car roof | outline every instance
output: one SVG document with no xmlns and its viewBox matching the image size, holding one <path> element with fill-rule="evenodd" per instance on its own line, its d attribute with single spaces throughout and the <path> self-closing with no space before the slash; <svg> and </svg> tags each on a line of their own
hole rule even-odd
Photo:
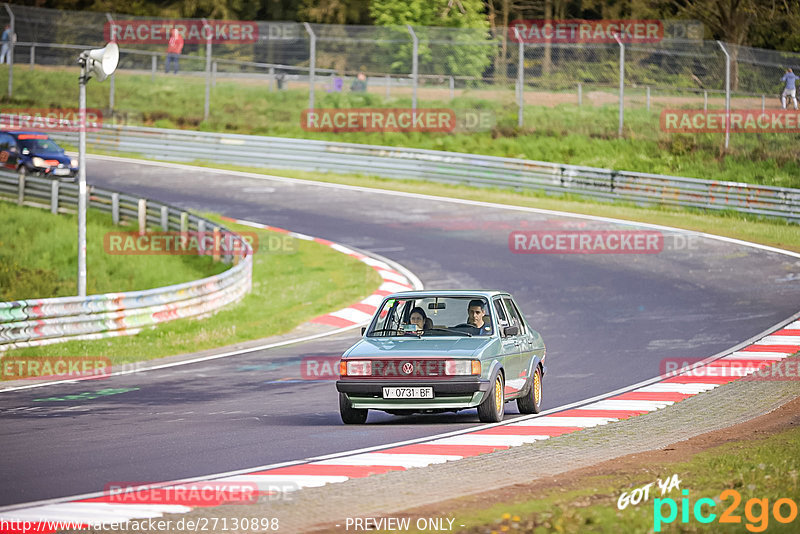
<svg viewBox="0 0 800 534">
<path fill-rule="evenodd" d="M 409 298 L 444 297 L 470 297 L 479 296 L 489 299 L 495 296 L 502 295 L 510 295 L 507 291 L 493 290 L 418 290 L 414 291 L 408 291 L 393 293 L 386 298 Z"/>
</svg>

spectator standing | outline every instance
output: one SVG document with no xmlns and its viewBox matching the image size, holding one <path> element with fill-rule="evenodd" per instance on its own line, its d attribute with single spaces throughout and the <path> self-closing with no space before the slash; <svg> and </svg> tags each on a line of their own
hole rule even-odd
<svg viewBox="0 0 800 534">
<path fill-rule="evenodd" d="M 174 64 L 174 73 L 177 74 L 179 67 L 179 55 L 181 54 L 184 44 L 184 40 L 177 28 L 173 28 L 171 36 L 168 43 L 166 64 L 164 72 L 169 73 L 170 65 Z"/>
<path fill-rule="evenodd" d="M 796 81 L 799 77 L 793 73 L 792 68 L 787 68 L 785 73 L 781 80 L 785 85 L 781 97 L 782 108 L 786 110 L 787 100 L 787 96 L 791 97 L 795 111 L 798 110 L 798 102 L 796 96 Z"/>
<path fill-rule="evenodd" d="M 355 79 L 351 85 L 351 92 L 366 92 L 367 86 L 367 78 L 364 72 L 360 71 Z"/>
<path fill-rule="evenodd" d="M 11 39 L 11 33 L 10 26 L 6 25 L 0 39 L 2 46 L 0 50 L 0 64 L 3 64 L 7 62 L 9 58 L 8 57 Z"/>
</svg>

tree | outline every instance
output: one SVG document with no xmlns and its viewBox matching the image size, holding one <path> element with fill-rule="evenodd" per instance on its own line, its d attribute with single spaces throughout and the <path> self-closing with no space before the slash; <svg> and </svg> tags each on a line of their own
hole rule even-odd
<svg viewBox="0 0 800 534">
<path fill-rule="evenodd" d="M 412 45 L 411 38 L 405 27 L 411 24 L 419 39 L 419 64 L 421 73 L 483 77 L 483 72 L 490 62 L 490 57 L 494 44 L 490 39 L 488 31 L 489 24 L 483 12 L 484 6 L 482 0 L 408 0 L 402 3 L 395 0 L 370 0 L 370 14 L 377 25 L 392 28 L 390 41 L 378 46 L 387 54 L 393 72 L 410 72 L 412 67 Z"/>
</svg>

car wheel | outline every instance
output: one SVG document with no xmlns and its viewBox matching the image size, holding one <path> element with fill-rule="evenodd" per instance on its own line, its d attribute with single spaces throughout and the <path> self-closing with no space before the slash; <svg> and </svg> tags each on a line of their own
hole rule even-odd
<svg viewBox="0 0 800 534">
<path fill-rule="evenodd" d="M 364 424 L 366 421 L 368 413 L 368 409 L 357 409 L 352 407 L 348 398 L 343 393 L 339 393 L 339 405 L 341 418 L 344 424 Z"/>
<path fill-rule="evenodd" d="M 504 392 L 504 382 L 502 374 L 498 372 L 494 382 L 493 388 L 489 391 L 484 399 L 478 407 L 478 413 L 480 421 L 487 423 L 499 422 L 503 420 L 505 399 Z"/>
<path fill-rule="evenodd" d="M 540 413 L 541 409 L 542 391 L 542 384 L 541 369 L 537 366 L 532 377 L 531 385 L 527 394 L 523 397 L 517 399 L 517 404 L 519 412 L 523 414 L 535 414 Z"/>
</svg>

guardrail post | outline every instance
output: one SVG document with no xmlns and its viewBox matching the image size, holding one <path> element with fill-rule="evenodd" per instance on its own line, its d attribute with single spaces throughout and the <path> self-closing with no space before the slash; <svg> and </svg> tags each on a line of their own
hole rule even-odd
<svg viewBox="0 0 800 534">
<path fill-rule="evenodd" d="M 212 87 L 216 87 L 217 66 L 217 61 L 213 61 L 212 64 L 212 74 L 211 72 L 212 80 Z"/>
<path fill-rule="evenodd" d="M 220 262 L 220 245 L 221 241 L 220 236 L 220 230 L 218 226 L 214 226 L 212 231 L 213 235 L 213 243 L 212 258 L 214 262 Z"/>
<path fill-rule="evenodd" d="M 271 66 L 270 68 L 269 66 L 269 88 L 270 92 L 274 92 L 275 90 L 275 68 Z"/>
<path fill-rule="evenodd" d="M 578 81 L 577 88 L 577 94 L 578 106 L 581 107 L 582 105 L 582 83 Z"/>
<path fill-rule="evenodd" d="M 120 221 L 119 204 L 119 193 L 115 192 L 111 194 L 112 210 L 112 221 L 114 225 L 119 225 Z"/>
<path fill-rule="evenodd" d="M 708 91 L 706 90 L 703 91 L 704 95 L 704 111 L 707 111 L 708 105 Z"/>
<path fill-rule="evenodd" d="M 387 74 L 385 77 L 386 81 L 386 99 L 390 98 L 391 83 L 391 76 Z"/>
<path fill-rule="evenodd" d="M 19 174 L 18 193 L 18 205 L 22 206 L 24 202 L 24 191 L 26 183 L 26 179 L 25 175 Z"/>
<path fill-rule="evenodd" d="M 156 55 L 152 55 L 154 56 L 151 56 L 151 81 L 154 81 L 157 70 L 157 65 L 158 59 Z"/>
<path fill-rule="evenodd" d="M 60 184 L 58 180 L 51 180 L 51 207 L 50 209 L 51 213 L 56 214 L 58 213 L 59 197 L 59 186 Z"/>
<path fill-rule="evenodd" d="M 449 79 L 450 99 L 451 100 L 455 99 L 454 90 L 454 77 L 450 75 Z"/>
<path fill-rule="evenodd" d="M 198 240 L 197 238 L 198 246 L 198 255 L 204 255 L 206 251 L 205 248 L 205 234 L 206 226 L 204 220 L 200 219 L 197 223 L 198 233 Z"/>
<path fill-rule="evenodd" d="M 188 239 L 188 212 L 181 212 L 180 217 L 181 246 L 182 249 L 185 249 Z"/>
<path fill-rule="evenodd" d="M 162 230 L 166 232 L 169 231 L 169 210 L 168 206 L 161 206 L 160 212 L 161 218 L 161 224 Z"/>
<path fill-rule="evenodd" d="M 308 22 L 303 22 L 304 26 L 309 36 L 310 40 L 309 75 L 309 109 L 310 111 L 314 109 L 315 99 L 315 79 L 316 57 L 316 35 Z"/>
<path fill-rule="evenodd" d="M 146 209 L 146 199 L 140 198 L 138 201 L 138 217 L 139 231 L 139 235 L 144 235 L 146 232 L 147 221 L 146 214 L 147 216 Z"/>
<path fill-rule="evenodd" d="M 35 45 L 31 45 L 30 50 L 30 70 L 34 70 L 35 62 Z"/>
</svg>

